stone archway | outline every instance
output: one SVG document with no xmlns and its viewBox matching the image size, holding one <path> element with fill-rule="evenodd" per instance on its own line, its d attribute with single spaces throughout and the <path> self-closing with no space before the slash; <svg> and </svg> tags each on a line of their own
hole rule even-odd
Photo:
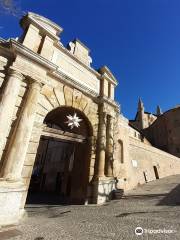
<svg viewBox="0 0 180 240">
<path fill-rule="evenodd" d="M 96 157 L 96 143 L 99 119 L 98 118 L 98 105 L 90 98 L 86 96 L 81 92 L 76 89 L 71 88 L 61 83 L 57 83 L 55 87 L 45 85 L 42 89 L 40 94 L 35 118 L 33 127 L 30 141 L 28 147 L 24 164 L 22 172 L 22 177 L 27 189 L 22 198 L 21 208 L 23 208 L 27 197 L 27 193 L 29 186 L 35 160 L 40 139 L 43 133 L 45 125 L 44 122 L 46 116 L 50 116 L 52 112 L 59 108 L 64 109 L 62 108 L 67 108 L 76 109 L 76 111 L 82 115 L 86 122 L 88 122 L 90 126 L 91 137 L 89 139 L 89 144 L 91 145 L 91 149 L 89 161 L 89 171 L 88 182 L 91 182 L 94 174 L 95 161 Z M 88 198 L 90 202 L 92 197 L 91 191 L 88 190 L 89 193 Z"/>
<path fill-rule="evenodd" d="M 72 107 L 59 107 L 48 113 L 44 121 L 44 127 L 41 136 L 32 173 L 28 195 L 27 202 L 30 203 L 57 203 L 55 204 L 63 203 L 84 204 L 87 198 L 87 190 L 89 179 L 89 170 L 91 150 L 92 127 L 84 113 Z M 72 128 L 68 125 L 67 120 L 69 115 L 73 116 L 75 113 L 80 121 L 80 126 Z"/>
</svg>

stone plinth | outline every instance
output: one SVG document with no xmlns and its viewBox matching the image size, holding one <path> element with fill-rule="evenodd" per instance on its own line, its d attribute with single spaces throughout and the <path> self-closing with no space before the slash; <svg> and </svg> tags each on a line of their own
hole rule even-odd
<svg viewBox="0 0 180 240">
<path fill-rule="evenodd" d="M 111 200 L 112 192 L 115 188 L 115 182 L 114 178 L 100 178 L 96 180 L 92 183 L 93 185 L 93 198 L 92 202 L 96 204 L 102 204 L 110 200 Z"/>
</svg>

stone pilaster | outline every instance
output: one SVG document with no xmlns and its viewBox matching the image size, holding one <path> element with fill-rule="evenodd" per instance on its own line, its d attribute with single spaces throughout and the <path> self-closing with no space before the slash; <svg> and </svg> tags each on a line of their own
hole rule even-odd
<svg viewBox="0 0 180 240">
<path fill-rule="evenodd" d="M 3 178 L 7 179 L 8 180 L 17 181 L 21 179 L 21 174 L 24 163 L 27 150 L 31 135 L 35 117 L 37 106 L 38 98 L 40 94 L 41 85 L 37 82 L 33 82 L 31 83 L 30 83 L 28 92 L 25 104 L 24 105 L 21 112 L 20 117 L 15 128 L 12 138 L 10 142 L 9 148 L 6 155 L 4 163 L 3 174 Z"/>
<path fill-rule="evenodd" d="M 12 121 L 13 114 L 14 112 L 15 106 L 20 89 L 22 80 L 24 79 L 23 75 L 15 70 L 10 68 L 9 71 L 7 79 L 6 85 L 3 92 L 1 96 L 0 103 L 0 159 L 6 142 L 6 140 Z"/>
<path fill-rule="evenodd" d="M 107 142 L 106 147 L 106 167 L 105 165 L 106 171 L 106 176 L 108 177 L 112 177 L 113 175 L 113 143 L 114 145 L 113 136 L 113 132 L 114 118 L 112 116 L 108 115 L 107 122 L 107 137 L 106 144 Z"/>
<path fill-rule="evenodd" d="M 98 158 L 97 173 L 97 177 L 104 177 L 105 165 L 106 146 L 106 121 L 107 115 L 103 110 L 103 106 L 100 110 L 99 119 L 99 133 L 98 138 L 99 136 L 98 143 L 98 153 L 97 151 Z"/>
</svg>

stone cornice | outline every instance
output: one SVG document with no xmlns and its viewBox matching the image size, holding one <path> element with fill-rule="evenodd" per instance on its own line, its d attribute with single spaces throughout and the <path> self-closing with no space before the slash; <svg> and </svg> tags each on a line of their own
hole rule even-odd
<svg viewBox="0 0 180 240">
<path fill-rule="evenodd" d="M 103 97 L 101 96 L 98 97 L 98 102 L 101 104 L 105 103 L 111 106 L 117 110 L 119 113 L 120 111 L 120 105 L 117 101 L 116 103 L 115 101 L 108 98 L 104 96 Z"/>
<path fill-rule="evenodd" d="M 48 70 L 47 75 L 52 76 L 62 81 L 62 80 L 69 85 L 81 91 L 86 95 L 91 96 L 89 97 L 93 98 L 96 103 L 100 103 L 105 102 L 118 110 L 119 109 L 119 105 L 114 101 L 108 98 L 104 97 L 99 97 L 99 95 L 94 91 L 89 88 L 78 82 L 74 79 L 61 72 L 57 65 L 56 65 L 43 57 L 40 55 L 34 52 L 28 48 L 24 46 L 20 43 L 14 40 L 15 39 L 10 39 L 10 45 L 15 55 L 18 53 L 19 53 L 25 56 L 36 63 L 37 63 L 40 65 L 41 65 Z M 40 79 L 41 78 L 37 79 L 40 80 Z"/>
<path fill-rule="evenodd" d="M 24 46 L 20 43 L 16 41 L 13 39 L 10 40 L 12 51 L 13 49 L 14 53 L 19 53 L 25 56 L 35 62 L 41 65 L 48 70 L 48 72 L 47 74 L 51 76 L 51 75 L 61 79 L 66 82 L 70 85 L 81 90 L 82 91 L 86 94 L 90 95 L 92 97 L 97 97 L 98 95 L 96 92 L 81 84 L 77 82 L 77 81 L 61 72 L 58 66 L 46 59 L 40 55 L 34 52 L 28 48 Z"/>
<path fill-rule="evenodd" d="M 55 70 L 57 71 L 51 72 L 47 75 L 51 76 L 55 77 L 55 78 L 63 80 L 64 82 L 73 87 L 83 92 L 83 94 L 87 95 L 91 97 L 96 98 L 99 96 L 96 92 L 76 81 L 70 77 L 66 75 L 59 70 Z"/>
<path fill-rule="evenodd" d="M 34 52 L 20 43 L 14 40 L 15 39 L 10 39 L 10 42 L 12 50 L 17 52 L 25 56 L 26 56 L 35 62 L 41 65 L 49 70 L 53 70 L 52 71 L 56 69 L 57 67 L 57 66 L 40 55 Z"/>
<path fill-rule="evenodd" d="M 53 71 L 58 68 L 58 66 L 40 55 L 34 52 L 20 43 L 13 39 L 10 39 L 10 44 L 13 50 L 15 50 L 23 55 L 27 56 L 32 60 L 38 63 L 48 69 Z M 94 70 L 95 69 L 90 68 L 84 64 L 80 61 L 74 56 L 65 48 L 59 45 L 59 44 L 55 46 L 57 46 L 66 54 L 72 58 L 81 65 L 92 73 L 98 78 L 100 78 L 101 77 L 99 73 Z"/>
<path fill-rule="evenodd" d="M 83 94 L 90 96 L 94 101 L 95 102 L 98 104 L 106 103 L 107 104 L 114 108 L 115 108 L 118 113 L 120 112 L 120 104 L 106 97 L 102 97 L 97 94 L 97 93 L 85 86 L 76 81 L 59 71 L 57 71 L 49 73 L 50 76 L 53 76 L 59 79 L 59 78 L 61 79 L 69 85 L 83 92 Z"/>
</svg>

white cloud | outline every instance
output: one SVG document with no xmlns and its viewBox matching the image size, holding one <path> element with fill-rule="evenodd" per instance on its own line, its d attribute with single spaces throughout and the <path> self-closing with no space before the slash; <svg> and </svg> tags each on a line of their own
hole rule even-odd
<svg viewBox="0 0 180 240">
<path fill-rule="evenodd" d="M 26 13 L 24 12 L 23 12 L 20 6 L 20 2 L 16 0 L 0 0 L 0 5 L 1 13 L 7 13 L 14 16 L 19 18 L 20 17 L 24 14 Z"/>
</svg>

